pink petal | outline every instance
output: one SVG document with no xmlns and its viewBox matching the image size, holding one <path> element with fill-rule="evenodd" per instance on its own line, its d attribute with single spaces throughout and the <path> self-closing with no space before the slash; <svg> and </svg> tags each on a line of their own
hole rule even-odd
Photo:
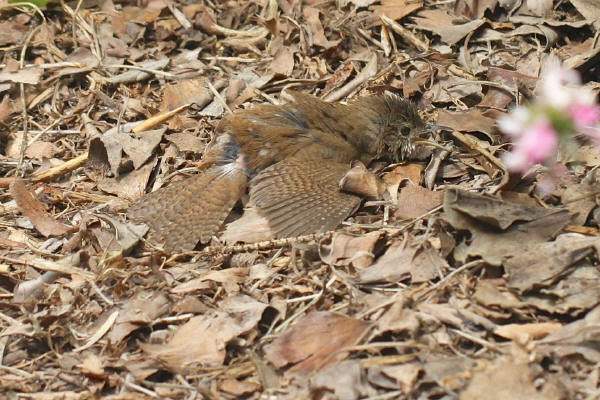
<svg viewBox="0 0 600 400">
<path fill-rule="evenodd" d="M 543 163 L 549 160 L 555 155 L 558 145 L 558 135 L 553 129 L 549 121 L 545 119 L 540 119 L 528 128 L 514 145 L 513 151 L 505 156 L 504 160 L 509 169 L 516 171 L 524 172 L 532 166 L 539 163 Z"/>
<path fill-rule="evenodd" d="M 571 112 L 571 117 L 576 126 L 580 127 L 585 126 L 589 126 L 597 124 L 600 120 L 600 108 L 596 105 L 587 105 L 576 103 L 571 106 L 570 114 Z"/>
</svg>

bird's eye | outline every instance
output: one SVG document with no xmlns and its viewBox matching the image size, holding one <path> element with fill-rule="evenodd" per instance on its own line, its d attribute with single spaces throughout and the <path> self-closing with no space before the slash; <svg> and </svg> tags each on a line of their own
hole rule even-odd
<svg viewBox="0 0 600 400">
<path fill-rule="evenodd" d="M 403 136 L 409 136 L 411 131 L 409 127 L 408 126 L 405 126 L 401 127 L 400 131 Z"/>
</svg>

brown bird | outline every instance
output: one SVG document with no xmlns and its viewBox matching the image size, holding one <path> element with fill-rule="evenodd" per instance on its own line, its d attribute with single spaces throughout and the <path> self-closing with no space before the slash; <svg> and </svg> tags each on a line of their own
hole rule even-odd
<svg viewBox="0 0 600 400">
<path fill-rule="evenodd" d="M 211 166 L 204 172 L 146 195 L 130 208 L 128 215 L 134 219 L 147 222 L 169 251 L 191 250 L 200 242 L 205 243 L 217 234 L 235 205 L 249 188 L 250 202 L 267 221 L 272 232 L 278 237 L 288 237 L 332 230 L 357 209 L 362 199 L 354 194 L 342 192 L 339 188 L 340 179 L 349 171 L 351 162 L 357 160 L 367 165 L 375 159 L 385 158 L 395 162 L 411 157 L 415 151 L 415 140 L 423 137 L 430 129 L 420 118 L 414 105 L 407 100 L 395 95 L 377 95 L 359 98 L 347 104 L 325 102 L 315 97 L 293 92 L 293 101 L 284 105 L 262 104 L 247 110 L 242 110 L 223 118 L 218 126 L 216 139 L 205 156 Z"/>
</svg>

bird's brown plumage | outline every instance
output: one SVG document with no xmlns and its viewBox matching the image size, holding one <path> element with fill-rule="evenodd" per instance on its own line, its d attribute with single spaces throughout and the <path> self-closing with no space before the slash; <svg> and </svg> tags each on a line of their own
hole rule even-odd
<svg viewBox="0 0 600 400">
<path fill-rule="evenodd" d="M 250 202 L 266 220 L 277 237 L 288 237 L 333 229 L 358 208 L 361 200 L 358 196 L 340 191 L 338 183 L 348 170 L 352 161 L 359 160 L 366 164 L 377 158 L 386 157 L 394 161 L 409 157 L 414 149 L 412 139 L 420 137 L 425 130 L 425 125 L 410 102 L 395 95 L 381 95 L 360 98 L 348 104 L 328 103 L 308 95 L 293 92 L 294 101 L 281 106 L 265 104 L 224 117 L 217 128 L 217 139 L 205 158 L 213 160 L 209 169 L 198 175 L 146 195 L 130 208 L 128 216 L 148 223 L 168 251 L 192 250 L 199 241 L 205 243 L 218 232 L 233 207 L 249 186 Z"/>
</svg>

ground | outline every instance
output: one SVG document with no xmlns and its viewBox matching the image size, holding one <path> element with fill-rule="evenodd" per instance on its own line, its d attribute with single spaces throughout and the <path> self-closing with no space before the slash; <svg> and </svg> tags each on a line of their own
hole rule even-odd
<svg viewBox="0 0 600 400">
<path fill-rule="evenodd" d="M 508 172 L 502 158 L 510 148 L 509 138 L 500 133 L 495 121 L 515 105 L 534 101 L 546 63 L 553 57 L 578 70 L 587 88 L 598 90 L 600 7 L 595 0 L 450 0 L 446 1 L 374 0 L 87 1 L 0 2 L 0 319 L 0 397 L 10 399 L 233 399 L 599 399 L 600 285 L 596 168 L 600 163 L 600 153 L 593 143 L 577 138 L 577 159 L 559 159 L 560 177 L 549 186 L 541 167 L 524 176 Z M 385 200 L 367 201 L 338 230 L 311 238 L 267 241 L 247 246 L 231 246 L 215 241 L 205 250 L 170 255 L 143 238 L 149 227 L 126 219 L 127 208 L 145 193 L 167 186 L 202 167 L 202 156 L 222 115 L 260 102 L 283 103 L 290 88 L 333 102 L 389 91 L 411 99 L 426 121 L 451 128 L 431 134 L 429 156 L 396 164 L 379 163 L 369 166 L 386 184 Z"/>
</svg>

